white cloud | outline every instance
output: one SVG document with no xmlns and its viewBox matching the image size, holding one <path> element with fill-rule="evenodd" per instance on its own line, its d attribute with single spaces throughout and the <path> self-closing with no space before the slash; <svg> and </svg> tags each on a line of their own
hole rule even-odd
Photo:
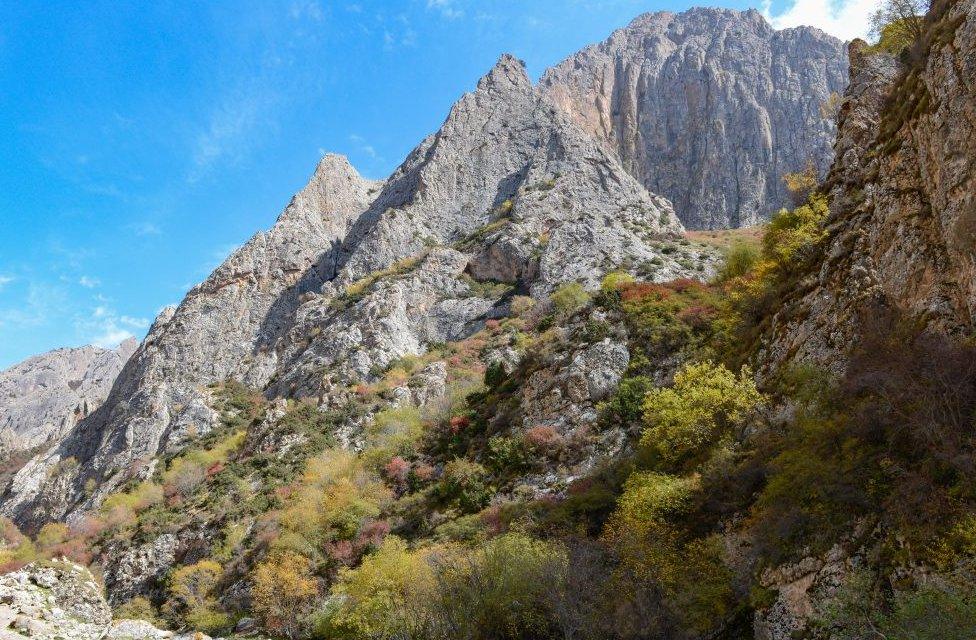
<svg viewBox="0 0 976 640">
<path fill-rule="evenodd" d="M 144 318 L 136 318 L 124 315 L 119 318 L 119 322 L 123 325 L 138 329 L 144 329 L 148 328 L 150 321 Z"/>
<path fill-rule="evenodd" d="M 100 286 L 101 283 L 99 279 L 85 275 L 83 275 L 79 280 L 79 284 L 83 287 L 91 289 Z"/>
<path fill-rule="evenodd" d="M 454 0 L 427 0 L 427 8 L 438 10 L 445 18 L 452 19 L 460 18 L 464 16 L 464 11 L 456 7 Z"/>
<path fill-rule="evenodd" d="M 142 222 L 131 225 L 130 227 L 137 236 L 152 236 L 161 235 L 162 231 L 156 224 L 149 222 Z"/>
<path fill-rule="evenodd" d="M 13 276 L 0 275 L 0 290 L 2 290 L 9 284 L 15 280 Z"/>
<path fill-rule="evenodd" d="M 95 336 L 91 340 L 91 344 L 98 347 L 108 349 L 113 349 L 117 347 L 124 341 L 135 336 L 129 331 L 112 327 L 105 330 L 105 332 Z"/>
<path fill-rule="evenodd" d="M 869 30 L 869 17 L 876 7 L 876 0 L 794 0 L 793 4 L 779 13 L 772 14 L 770 0 L 765 0 L 762 6 L 762 13 L 776 29 L 806 25 L 813 26 L 844 40 L 850 40 L 857 37 L 867 38 Z"/>
<path fill-rule="evenodd" d="M 99 305 L 93 308 L 89 316 L 76 319 L 76 326 L 79 332 L 88 343 L 103 348 L 114 348 L 127 339 L 135 337 L 134 331 L 144 331 L 150 324 L 149 320 L 125 315 L 120 315 L 111 307 L 104 305 Z"/>
<path fill-rule="evenodd" d="M 42 326 L 67 306 L 67 297 L 64 290 L 58 286 L 45 283 L 29 282 L 26 300 L 14 308 L 0 309 L 0 326 L 11 326 L 19 329 Z"/>
<path fill-rule="evenodd" d="M 378 155 L 374 147 L 368 143 L 363 137 L 356 134 L 351 134 L 349 137 L 350 142 L 354 143 L 359 151 L 373 159 L 377 159 Z"/>
</svg>

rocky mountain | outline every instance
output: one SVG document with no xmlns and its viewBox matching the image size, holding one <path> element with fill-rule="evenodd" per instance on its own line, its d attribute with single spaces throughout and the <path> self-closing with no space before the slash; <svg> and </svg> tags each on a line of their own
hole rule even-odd
<svg viewBox="0 0 976 640">
<path fill-rule="evenodd" d="M 343 158 L 328 155 L 269 232 L 256 235 L 174 308 L 163 312 L 121 375 L 104 406 L 80 424 L 59 447 L 30 462 L 11 482 L 1 509 L 23 523 L 39 523 L 93 506 L 132 475 L 152 472 L 143 463 L 162 451 L 177 450 L 188 438 L 208 432 L 218 421 L 205 386 L 233 378 L 273 394 L 326 397 L 335 387 L 368 378 L 397 357 L 426 350 L 428 345 L 463 338 L 503 311 L 516 288 L 541 298 L 561 282 L 577 280 L 592 288 L 606 272 L 619 268 L 650 273 L 662 279 L 707 273 L 717 254 L 706 247 L 692 256 L 661 249 L 683 229 L 667 199 L 651 194 L 623 169 L 618 160 L 581 131 L 532 84 L 519 60 L 504 55 L 473 91 L 458 102 L 439 131 L 422 142 L 384 184 L 362 180 Z M 97 489 L 86 496 L 82 489 L 93 481 Z"/>
<path fill-rule="evenodd" d="M 555 104 L 610 151 L 618 155 L 624 167 L 649 190 L 669 198 L 687 228 L 708 229 L 747 226 L 760 222 L 789 202 L 781 176 L 801 170 L 811 161 L 822 175 L 831 162 L 835 130 L 833 114 L 823 110 L 832 93 L 842 93 L 847 82 L 847 61 L 842 42 L 812 27 L 774 30 L 758 11 L 699 8 L 676 14 L 663 12 L 642 15 L 602 43 L 588 47 L 546 72 L 540 84 Z"/>
<path fill-rule="evenodd" d="M 972 133 L 976 52 L 973 0 L 938 0 L 919 25 L 920 39 L 889 30 L 878 45 L 853 41 L 833 160 L 822 184 L 789 194 L 795 203 L 757 233 L 746 230 L 685 233 L 668 199 L 648 191 L 612 142 L 571 108 L 565 66 L 534 87 L 518 60 L 505 55 L 384 183 L 365 181 L 341 158 L 328 155 L 269 232 L 258 234 L 176 307 L 161 314 L 100 408 L 13 477 L 1 509 L 34 538 L 0 518 L 0 567 L 21 569 L 0 580 L 0 622 L 42 635 L 74 605 L 48 607 L 65 593 L 51 584 L 86 576 L 70 567 L 27 563 L 65 556 L 99 569 L 117 617 L 142 617 L 113 625 L 89 583 L 77 587 L 107 637 L 166 637 L 157 624 L 223 635 L 238 631 L 293 638 L 596 638 L 673 640 L 976 636 L 976 506 L 974 266 Z M 730 52 L 740 22 L 772 38 L 819 35 L 806 29 L 775 35 L 755 15 L 705 10 L 645 17 L 581 58 L 606 54 L 643 28 L 651 51 L 690 42 L 671 62 L 695 59 L 704 39 L 689 25 L 729 20 L 714 46 Z M 734 84 L 750 71 L 721 76 Z"/>
<path fill-rule="evenodd" d="M 0 373 L 0 455 L 27 450 L 57 441 L 96 409 L 106 398 L 117 376 L 138 345 L 134 339 L 128 339 L 112 351 L 91 346 L 68 349 L 60 349 L 30 358 Z"/>
<path fill-rule="evenodd" d="M 563 281 L 578 280 L 593 288 L 602 274 L 620 267 L 660 279 L 705 273 L 711 260 L 705 249 L 695 259 L 662 252 L 659 242 L 683 230 L 669 201 L 653 192 L 659 189 L 676 199 L 693 227 L 747 223 L 764 214 L 755 203 L 780 200 L 779 175 L 813 156 L 822 164 L 831 129 L 816 111 L 839 81 L 844 65 L 838 42 L 812 29 L 774 32 L 756 12 L 696 10 L 680 14 L 648 14 L 600 45 L 553 69 L 536 88 L 518 61 L 507 56 L 455 105 L 441 129 L 423 141 L 385 183 L 363 180 L 343 157 L 325 156 L 307 186 L 298 193 L 269 232 L 258 234 L 190 293 L 178 308 L 164 311 L 120 377 L 104 407 L 80 424 L 63 445 L 28 464 L 11 483 L 1 509 L 24 523 L 58 519 L 79 504 L 86 482 L 100 488 L 83 501 L 90 507 L 161 451 L 177 451 L 188 437 L 209 431 L 217 420 L 204 386 L 232 378 L 274 394 L 327 396 L 331 389 L 408 353 L 422 352 L 428 344 L 460 338 L 503 309 L 506 302 L 476 284 L 494 281 L 542 297 Z M 652 141 L 671 149 L 668 155 L 649 145 L 620 146 L 617 140 Z M 670 132 L 644 133 L 650 122 L 669 122 Z M 688 97 L 672 108 L 651 96 Z M 617 113 L 633 111 L 634 117 L 614 119 L 591 105 Z M 670 192 L 673 184 L 700 186 L 683 195 Z M 688 123 L 723 122 L 714 132 Z M 671 178 L 652 179 L 651 164 Z M 699 131 L 693 138 L 674 138 L 678 131 Z M 733 131 L 749 140 L 731 140 L 723 131 Z M 735 203 L 715 199 L 736 192 Z M 619 122 L 601 131 L 596 122 Z M 610 78 L 609 67 L 624 75 Z M 703 210 L 717 213 L 706 221 Z M 626 93 L 629 107 L 618 101 Z"/>
</svg>

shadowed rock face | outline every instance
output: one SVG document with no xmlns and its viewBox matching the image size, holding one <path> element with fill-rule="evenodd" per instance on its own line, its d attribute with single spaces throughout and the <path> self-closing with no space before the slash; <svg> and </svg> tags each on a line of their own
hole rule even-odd
<svg viewBox="0 0 976 640">
<path fill-rule="evenodd" d="M 555 107 L 529 79 L 521 62 L 507 55 L 451 111 L 440 130 L 422 142 L 384 184 L 361 179 L 344 158 L 328 155 L 269 232 L 256 234 L 176 307 L 163 311 L 121 375 L 106 403 L 73 430 L 60 446 L 28 463 L 13 479 L 0 509 L 30 529 L 48 520 L 70 518 L 96 505 L 128 478 L 150 473 L 144 463 L 162 451 L 179 449 L 191 434 L 207 432 L 217 422 L 206 385 L 234 378 L 275 395 L 317 397 L 326 403 L 331 393 L 406 354 L 423 352 L 429 344 L 463 338 L 503 311 L 507 299 L 492 285 L 480 286 L 476 278 L 503 279 L 513 289 L 544 298 L 561 282 L 575 279 L 594 289 L 605 272 L 652 262 L 658 278 L 708 275 L 707 265 L 692 266 L 660 251 L 661 243 L 683 231 L 668 200 L 648 192 L 617 160 Z"/>
<path fill-rule="evenodd" d="M 803 27 L 776 31 L 754 10 L 694 9 L 678 14 L 664 12 L 643 15 L 599 45 L 590 46 L 545 73 L 540 85 L 556 105 L 607 149 L 617 154 L 625 167 L 649 190 L 669 198 L 685 227 L 710 229 L 751 225 L 761 221 L 788 202 L 781 175 L 801 169 L 811 160 L 822 174 L 830 164 L 835 129 L 832 115 L 820 113 L 831 92 L 843 92 L 847 79 L 847 59 L 842 42 L 814 28 Z"/>
<path fill-rule="evenodd" d="M 128 339 L 112 351 L 92 346 L 56 350 L 30 358 L 0 373 L 0 455 L 23 451 L 57 441 L 104 402 L 117 376 L 138 345 L 134 339 Z"/>
<path fill-rule="evenodd" d="M 843 355 L 858 339 L 862 321 L 884 309 L 896 309 L 940 331 L 972 335 L 976 311 L 976 147 L 971 143 L 976 132 L 976 35 L 973 0 L 937 2 L 920 59 L 905 66 L 885 54 L 868 54 L 863 40 L 851 43 L 851 83 L 841 109 L 835 161 L 828 177 L 830 212 L 822 260 L 795 288 L 772 323 L 760 359 L 768 369 L 789 359 L 812 361 L 839 370 L 844 368 Z"/>
</svg>

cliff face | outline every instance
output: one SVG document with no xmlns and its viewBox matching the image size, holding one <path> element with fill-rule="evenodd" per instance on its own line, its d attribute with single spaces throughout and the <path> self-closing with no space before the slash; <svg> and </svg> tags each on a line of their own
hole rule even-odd
<svg viewBox="0 0 976 640">
<path fill-rule="evenodd" d="M 554 102 L 607 149 L 619 155 L 624 166 L 650 190 L 671 199 L 682 222 L 688 227 L 710 229 L 757 224 L 788 202 L 781 176 L 804 168 L 809 160 L 822 174 L 830 164 L 834 129 L 833 115 L 821 111 L 832 92 L 842 92 L 846 83 L 846 59 L 842 42 L 811 27 L 775 31 L 755 10 L 694 9 L 678 14 L 663 12 L 641 16 L 600 44 L 586 48 L 547 72 L 540 83 Z"/>
<path fill-rule="evenodd" d="M 122 374 L 103 408 L 78 425 L 60 446 L 22 468 L 9 487 L 1 510 L 30 526 L 94 506 L 129 477 L 150 474 L 146 462 L 161 451 L 178 449 L 192 436 L 209 431 L 218 421 L 206 386 L 232 377 L 276 396 L 316 396 L 324 403 L 352 381 L 365 379 L 401 355 L 424 352 L 429 344 L 461 339 L 504 311 L 515 290 L 543 298 L 561 282 L 576 280 L 593 289 L 604 273 L 619 268 L 646 272 L 659 279 L 708 274 L 717 256 L 705 247 L 695 255 L 663 249 L 683 229 L 667 199 L 649 193 L 616 159 L 581 131 L 530 82 L 520 61 L 504 55 L 493 70 L 455 105 L 441 129 L 421 143 L 384 185 L 361 179 L 344 159 L 329 155 L 269 232 L 258 234 L 189 294 L 178 308 L 164 311 Z M 97 488 L 86 497 L 84 484 Z"/>
<path fill-rule="evenodd" d="M 24 451 L 58 440 L 105 401 L 118 374 L 138 345 L 131 339 L 124 342 L 115 350 L 102 349 L 91 346 L 69 349 L 60 349 L 30 358 L 0 373 L 0 455 Z"/>
<path fill-rule="evenodd" d="M 946 2 L 933 11 L 927 35 L 906 67 L 884 54 L 868 54 L 863 41 L 851 43 L 851 84 L 841 109 L 835 161 L 828 178 L 831 211 L 827 224 L 828 237 L 815 271 L 801 281 L 775 317 L 760 360 L 767 368 L 794 358 L 842 366 L 842 355 L 856 339 L 866 315 L 886 306 L 922 320 L 930 327 L 954 333 L 972 332 L 976 301 L 976 155 L 972 142 L 976 131 L 976 25 L 971 18 L 972 1 Z"/>
</svg>

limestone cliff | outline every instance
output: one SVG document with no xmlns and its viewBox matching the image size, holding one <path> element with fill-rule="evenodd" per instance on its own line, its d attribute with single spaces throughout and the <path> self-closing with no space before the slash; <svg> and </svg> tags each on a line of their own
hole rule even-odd
<svg viewBox="0 0 976 640">
<path fill-rule="evenodd" d="M 137 346 L 135 339 L 129 339 L 113 350 L 89 346 L 78 348 L 60 349 L 32 357 L 0 373 L 0 455 L 24 451 L 57 441 L 96 409 L 105 400 L 118 374 Z"/>
<path fill-rule="evenodd" d="M 832 92 L 842 92 L 846 83 L 846 58 L 840 41 L 810 26 L 775 31 L 757 11 L 697 8 L 678 14 L 664 12 L 642 15 L 602 43 L 586 48 L 547 72 L 540 83 L 557 105 L 612 152 L 618 154 L 624 166 L 650 190 L 671 199 L 682 222 L 689 228 L 720 228 L 757 224 L 789 201 L 781 179 L 784 173 L 801 170 L 809 160 L 823 173 L 830 164 L 834 130 L 833 115 L 822 108 Z"/>
<path fill-rule="evenodd" d="M 851 83 L 841 110 L 835 160 L 828 179 L 831 212 L 826 227 L 828 235 L 814 269 L 795 286 L 774 318 L 760 360 L 767 368 L 794 358 L 843 366 L 840 357 L 856 339 L 860 329 L 858 319 L 873 309 L 892 307 L 923 320 L 929 326 L 951 332 L 972 333 L 976 302 L 976 151 L 971 143 L 976 131 L 976 25 L 972 19 L 973 3 L 969 0 L 939 4 L 930 15 L 926 36 L 903 64 L 884 54 L 870 54 L 862 41 L 851 43 Z"/>
<path fill-rule="evenodd" d="M 668 200 L 648 192 L 620 163 L 563 115 L 529 79 L 521 62 L 504 55 L 473 91 L 460 99 L 439 131 L 422 142 L 383 185 L 361 179 L 343 158 L 326 156 L 307 187 L 295 197 L 270 232 L 258 234 L 190 293 L 178 308 L 164 310 L 121 375 L 103 408 L 78 425 L 59 447 L 30 462 L 13 478 L 1 510 L 30 527 L 93 507 L 128 478 L 150 474 L 149 460 L 162 451 L 179 449 L 189 437 L 209 431 L 217 421 L 206 386 L 232 377 L 274 396 L 317 396 L 325 402 L 334 388 L 367 377 L 402 355 L 424 352 L 428 345 L 464 337 L 501 312 L 516 289 L 543 298 L 560 282 L 576 280 L 593 289 L 604 273 L 619 268 L 650 273 L 659 279 L 708 274 L 717 255 L 704 250 L 693 260 L 662 249 L 683 230 Z"/>
</svg>

